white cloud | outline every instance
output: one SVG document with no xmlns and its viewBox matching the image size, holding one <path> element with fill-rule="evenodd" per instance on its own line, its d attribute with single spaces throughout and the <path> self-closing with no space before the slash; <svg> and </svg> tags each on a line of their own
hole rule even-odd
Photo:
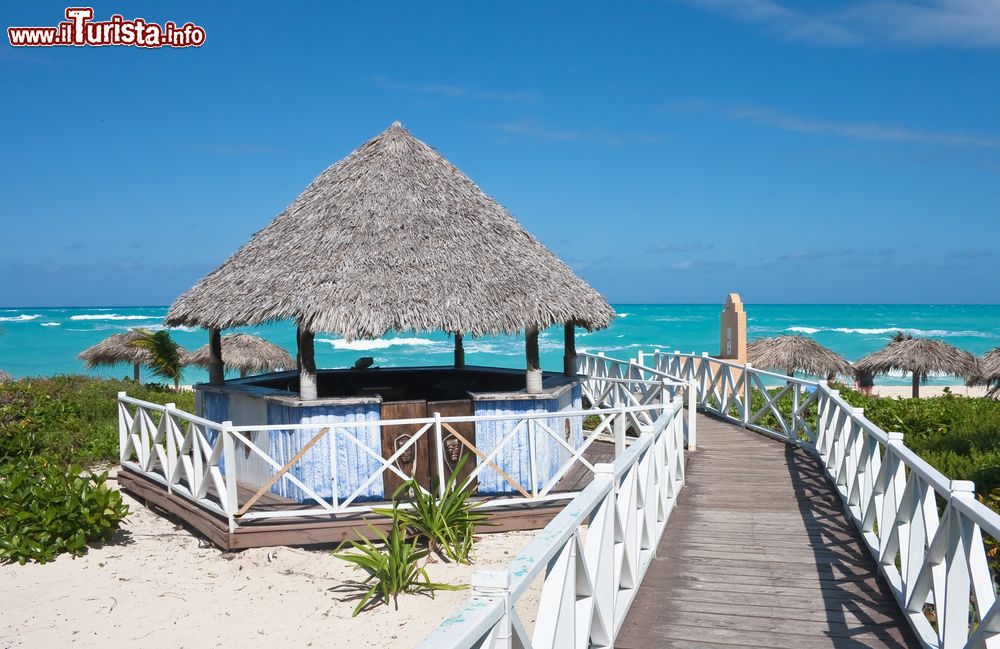
<svg viewBox="0 0 1000 649">
<path fill-rule="evenodd" d="M 808 11 L 791 8 L 774 0 L 677 0 L 685 4 L 718 14 L 735 21 L 758 24 L 767 31 L 781 38 L 818 45 L 837 46 L 865 43 L 909 46 L 932 45 L 954 45 L 964 47 L 1000 47 L 1000 3 L 993 0 L 901 0 L 882 2 L 854 2 L 845 7 L 831 9 L 827 3 L 815 3 L 816 9 Z"/>
</svg>

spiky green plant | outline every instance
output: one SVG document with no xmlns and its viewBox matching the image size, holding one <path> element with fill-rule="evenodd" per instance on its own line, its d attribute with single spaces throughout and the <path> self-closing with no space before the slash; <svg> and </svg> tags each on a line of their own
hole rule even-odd
<svg viewBox="0 0 1000 649">
<path fill-rule="evenodd" d="M 410 479 L 398 487 L 393 496 L 395 504 L 391 510 L 383 509 L 374 511 L 386 515 L 394 515 L 413 533 L 426 541 L 429 552 L 459 563 L 468 563 L 477 525 L 483 524 L 488 516 L 473 511 L 476 505 L 470 501 L 471 490 L 459 486 L 458 482 L 462 466 L 468 456 L 462 456 L 446 482 L 442 497 L 436 496 L 433 489 L 429 492 L 421 488 L 416 480 Z"/>
<path fill-rule="evenodd" d="M 355 552 L 334 552 L 334 556 L 362 568 L 369 574 L 363 583 L 373 585 L 364 593 L 351 616 L 357 616 L 369 603 L 381 601 L 387 604 L 391 600 L 398 611 L 398 595 L 402 593 L 428 593 L 433 597 L 436 590 L 459 590 L 465 586 L 431 582 L 424 565 L 429 550 L 417 547 L 417 539 L 407 542 L 405 531 L 398 517 L 394 516 L 388 537 L 369 523 L 369 528 L 381 543 L 381 547 L 370 539 L 359 536 L 359 540 L 348 542 Z"/>
<path fill-rule="evenodd" d="M 183 360 L 179 345 L 174 341 L 166 330 L 153 332 L 143 329 L 137 329 L 139 336 L 129 344 L 134 347 L 146 350 L 150 355 L 149 366 L 154 375 L 173 381 L 175 390 L 179 388 L 183 365 Z"/>
</svg>

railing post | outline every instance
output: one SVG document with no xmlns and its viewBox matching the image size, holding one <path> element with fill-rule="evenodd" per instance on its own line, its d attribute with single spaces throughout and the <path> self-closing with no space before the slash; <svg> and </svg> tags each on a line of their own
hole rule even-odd
<svg viewBox="0 0 1000 649">
<path fill-rule="evenodd" d="M 528 437 L 529 455 L 530 485 L 531 493 L 533 497 L 538 497 L 537 478 L 536 440 L 537 426 L 534 419 L 528 419 L 526 428 Z"/>
<path fill-rule="evenodd" d="M 645 356 L 644 352 L 640 349 L 637 353 L 637 364 L 641 366 L 645 366 Z"/>
<path fill-rule="evenodd" d="M 225 499 L 222 504 L 228 519 L 230 533 L 234 533 L 236 526 L 235 513 L 239 510 L 238 499 L 238 480 L 236 474 L 236 458 L 231 421 L 224 421 L 221 425 L 220 435 L 222 435 L 223 448 L 224 474 L 226 489 Z"/>
<path fill-rule="evenodd" d="M 124 410 L 126 406 L 121 400 L 128 395 L 122 390 L 118 395 L 119 434 L 119 463 L 123 462 L 127 459 L 125 451 L 128 439 L 129 432 Z"/>
<path fill-rule="evenodd" d="M 800 416 L 798 412 L 801 401 L 801 395 L 802 383 L 795 382 L 793 386 L 792 395 L 793 400 L 792 409 L 792 414 L 790 424 L 790 436 L 792 439 L 796 439 L 799 426 L 799 418 Z"/>
<path fill-rule="evenodd" d="M 594 481 L 609 484 L 609 490 L 605 500 L 590 523 L 585 551 L 586 561 L 590 570 L 595 589 L 593 596 L 595 607 L 612 634 L 616 616 L 615 611 L 617 600 L 618 583 L 615 564 L 615 521 L 617 505 L 616 500 L 617 486 L 614 465 L 610 463 L 596 463 L 594 467 Z"/>
<path fill-rule="evenodd" d="M 753 367 L 751 363 L 745 363 L 743 370 L 744 386 L 743 403 L 743 407 L 741 411 L 741 419 L 744 427 L 748 426 L 752 405 L 752 378 Z"/>
<path fill-rule="evenodd" d="M 499 649 L 513 649 L 511 616 L 512 604 L 510 594 L 510 573 L 506 570 L 496 570 L 478 569 L 471 576 L 472 599 L 487 605 L 499 601 L 503 603 L 504 612 L 503 616 L 496 625 L 492 643 L 487 645 Z"/>
<path fill-rule="evenodd" d="M 166 403 L 163 415 L 166 440 L 167 463 L 164 469 L 168 493 L 172 493 L 173 477 L 177 461 L 176 441 L 173 434 L 174 421 L 171 411 L 177 408 L 175 403 Z"/>
<path fill-rule="evenodd" d="M 614 457 L 616 458 L 625 452 L 626 422 L 625 406 L 620 404 L 617 409 L 613 426 L 614 440 Z"/>
<path fill-rule="evenodd" d="M 436 456 L 436 464 L 438 479 L 438 491 L 439 497 L 443 498 L 445 494 L 445 487 L 447 480 L 445 475 L 443 434 L 441 420 L 441 416 L 439 412 L 433 412 Z"/>
<path fill-rule="evenodd" d="M 944 612 L 939 611 L 941 628 L 942 647 L 966 647 L 970 630 L 969 607 L 971 581 L 969 557 L 965 555 L 967 551 L 961 539 L 961 522 L 953 519 L 949 522 L 951 529 L 946 531 L 950 537 L 945 557 Z M 950 500 L 975 501 L 975 485 L 973 481 L 959 480 L 951 480 Z M 935 597 L 941 597 L 936 592 Z M 953 517 L 958 514 L 952 512 Z"/>
<path fill-rule="evenodd" d="M 696 450 L 697 444 L 696 424 L 697 418 L 697 382 L 693 380 L 688 383 L 687 392 L 687 409 L 688 449 L 692 451 Z"/>
</svg>

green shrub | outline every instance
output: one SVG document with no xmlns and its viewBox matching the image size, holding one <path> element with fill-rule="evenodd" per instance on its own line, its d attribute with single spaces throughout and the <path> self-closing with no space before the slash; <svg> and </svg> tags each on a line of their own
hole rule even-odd
<svg viewBox="0 0 1000 649">
<path fill-rule="evenodd" d="M 127 380 L 113 380 L 74 375 L 22 380 L 0 385 L 0 465 L 28 458 L 37 458 L 65 467 L 74 464 L 87 465 L 100 461 L 116 461 L 118 456 L 118 433 L 117 392 L 124 391 L 136 398 L 162 404 L 172 402 L 180 409 L 190 411 L 194 408 L 193 392 L 176 392 L 157 384 L 140 384 Z"/>
<path fill-rule="evenodd" d="M 465 587 L 431 582 L 424 566 L 428 551 L 417 547 L 417 540 L 406 541 L 404 528 L 398 517 L 394 516 L 388 537 L 369 524 L 369 528 L 381 542 L 381 547 L 363 536 L 357 541 L 348 541 L 355 552 L 351 553 L 334 552 L 336 557 L 360 567 L 368 573 L 365 584 L 372 583 L 371 587 L 363 594 L 352 615 L 356 616 L 370 603 L 380 601 L 388 603 L 391 599 L 398 611 L 398 595 L 404 593 L 425 592 L 433 596 L 436 590 L 457 590 Z"/>
<path fill-rule="evenodd" d="M 118 492 L 105 487 L 106 475 L 84 474 L 77 465 L 66 468 L 34 460 L 7 464 L 0 472 L 0 563 L 18 562 L 22 565 L 28 561 L 48 562 L 65 551 L 78 556 L 86 552 L 88 543 L 108 539 L 129 510 Z"/>
<path fill-rule="evenodd" d="M 458 478 L 462 467 L 468 456 L 461 456 L 445 486 L 443 495 L 439 498 L 435 493 L 424 491 L 414 479 L 406 481 L 396 490 L 393 496 L 395 503 L 392 510 L 376 509 L 376 513 L 393 516 L 412 532 L 427 542 L 429 552 L 442 554 L 449 559 L 461 563 L 469 563 L 469 557 L 472 547 L 476 526 L 483 523 L 487 515 L 473 512 L 475 505 L 470 502 L 471 491 L 458 487 Z M 407 504 L 401 509 L 398 504 Z"/>
<path fill-rule="evenodd" d="M 950 479 L 975 481 L 977 493 L 984 497 L 1000 487 L 1000 402 L 989 398 L 968 398 L 949 393 L 939 397 L 914 399 L 871 397 L 841 386 L 841 396 L 852 405 L 863 408 L 865 417 L 884 430 L 904 433 L 905 444 Z"/>
</svg>

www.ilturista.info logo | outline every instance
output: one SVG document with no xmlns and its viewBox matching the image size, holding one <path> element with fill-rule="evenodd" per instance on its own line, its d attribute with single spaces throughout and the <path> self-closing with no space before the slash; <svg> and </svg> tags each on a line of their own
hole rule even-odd
<svg viewBox="0 0 1000 649">
<path fill-rule="evenodd" d="M 137 18 L 128 21 L 118 14 L 112 15 L 108 21 L 93 21 L 94 13 L 92 7 L 70 7 L 65 10 L 66 21 L 59 22 L 55 27 L 7 27 L 10 45 L 20 47 L 85 46 L 131 46 L 149 48 L 172 47 L 177 48 L 201 46 L 207 37 L 204 28 L 189 22 L 180 27 L 170 20 L 162 25 Z"/>
</svg>

